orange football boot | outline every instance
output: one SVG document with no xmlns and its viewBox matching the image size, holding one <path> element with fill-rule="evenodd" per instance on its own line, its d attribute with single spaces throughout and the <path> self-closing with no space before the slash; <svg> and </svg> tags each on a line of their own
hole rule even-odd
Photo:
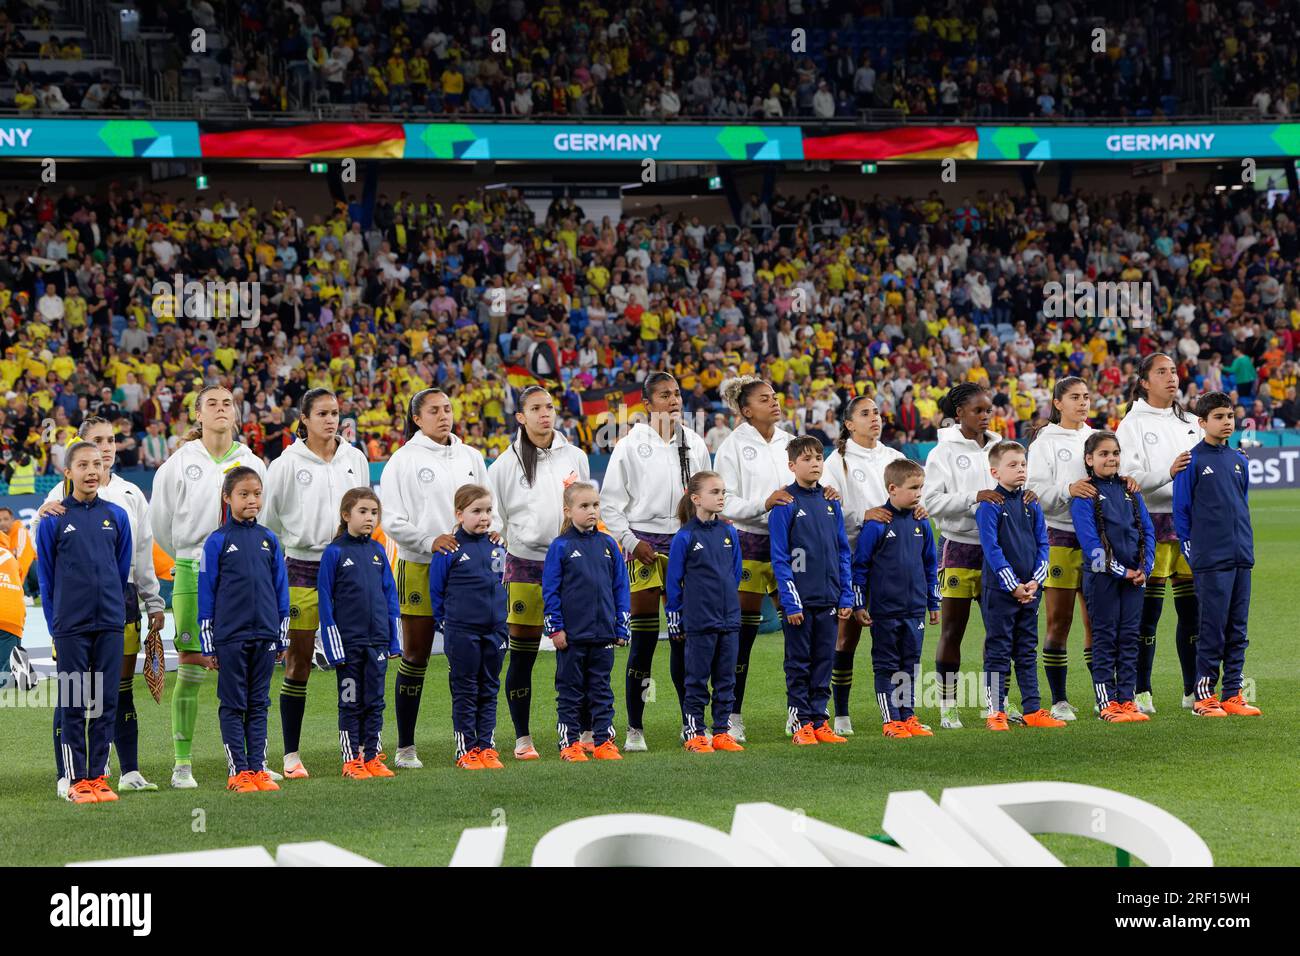
<svg viewBox="0 0 1300 956">
<path fill-rule="evenodd" d="M 258 788 L 254 779 L 251 771 L 244 771 L 236 775 L 228 778 L 227 790 L 237 793 L 250 793 L 257 792 Z"/>
<path fill-rule="evenodd" d="M 390 778 L 395 777 L 395 773 L 385 765 L 386 754 L 380 753 L 370 760 L 365 762 L 363 766 L 370 776 L 376 778 Z"/>
<path fill-rule="evenodd" d="M 1007 714 L 1003 711 L 999 711 L 994 713 L 986 718 L 986 728 L 993 731 L 1008 731 L 1009 729 Z"/>
<path fill-rule="evenodd" d="M 575 742 L 560 750 L 560 755 L 561 759 L 567 762 L 585 762 L 589 760 L 580 742 Z"/>
<path fill-rule="evenodd" d="M 107 782 L 106 777 L 101 776 L 89 781 L 95 793 L 97 802 L 113 802 L 119 799 L 118 795 L 114 792 Z"/>
<path fill-rule="evenodd" d="M 1258 708 L 1248 703 L 1240 693 L 1222 701 L 1220 706 L 1228 715 L 1243 716 L 1260 716 L 1263 712 Z"/>
<path fill-rule="evenodd" d="M 1035 712 L 1024 714 L 1023 718 L 1025 725 L 1030 727 L 1055 728 L 1066 726 L 1066 722 L 1052 717 L 1048 711 L 1041 708 Z"/>
<path fill-rule="evenodd" d="M 882 733 L 884 737 L 891 738 L 904 739 L 913 736 L 904 722 L 900 721 L 890 721 L 883 724 Z"/>
<path fill-rule="evenodd" d="M 796 745 L 815 745 L 820 742 L 811 723 L 808 723 L 801 726 L 792 736 L 792 743 Z"/>
<path fill-rule="evenodd" d="M 923 724 L 915 714 L 914 714 L 902 722 L 912 737 L 933 737 L 934 733 Z"/>
<path fill-rule="evenodd" d="M 372 776 L 365 767 L 363 760 L 359 757 L 344 763 L 342 771 L 342 776 L 352 779 L 368 779 Z"/>
<path fill-rule="evenodd" d="M 696 735 L 686 740 L 683 745 L 685 750 L 694 753 L 714 753 L 715 747 L 710 744 L 705 736 L 701 735 Z"/>
<path fill-rule="evenodd" d="M 819 743 L 847 743 L 847 738 L 834 732 L 829 721 L 824 721 L 822 724 L 814 728 L 814 735 Z"/>
<path fill-rule="evenodd" d="M 1099 719 L 1108 722 L 1133 722 L 1133 718 L 1130 712 L 1118 701 L 1112 701 L 1099 711 Z"/>
<path fill-rule="evenodd" d="M 593 755 L 596 760 L 620 760 L 624 757 L 612 738 L 594 748 Z"/>
<path fill-rule="evenodd" d="M 69 802 L 81 804 L 97 803 L 98 801 L 95 790 L 90 780 L 83 779 L 76 782 L 69 788 L 67 798 Z"/>
<path fill-rule="evenodd" d="M 714 735 L 711 746 L 714 751 L 740 752 L 745 749 L 742 745 L 738 743 L 732 735 L 726 732 Z"/>
<path fill-rule="evenodd" d="M 481 770 L 486 769 L 480 757 L 480 750 L 476 748 L 463 754 L 456 762 L 456 766 L 462 769 L 469 770 Z"/>
<path fill-rule="evenodd" d="M 1193 712 L 1196 716 L 1203 717 L 1224 717 L 1228 716 L 1228 712 L 1221 706 L 1217 696 L 1212 695 L 1196 701 L 1193 706 Z"/>
<path fill-rule="evenodd" d="M 264 769 L 259 771 L 249 771 L 252 775 L 253 781 L 258 791 L 279 791 L 280 787 L 267 770 Z"/>
<path fill-rule="evenodd" d="M 479 759 L 485 769 L 504 769 L 504 765 L 499 758 L 499 754 L 495 749 L 489 748 L 484 748 L 479 753 Z"/>
<path fill-rule="evenodd" d="M 1120 706 L 1123 712 L 1128 715 L 1130 722 L 1142 722 L 1150 720 L 1150 716 L 1139 709 L 1133 700 L 1121 702 Z"/>
</svg>

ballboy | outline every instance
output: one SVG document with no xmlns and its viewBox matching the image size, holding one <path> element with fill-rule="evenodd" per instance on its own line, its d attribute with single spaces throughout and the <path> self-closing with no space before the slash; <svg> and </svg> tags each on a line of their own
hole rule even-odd
<svg viewBox="0 0 1300 956">
<path fill-rule="evenodd" d="M 1192 448 L 1190 464 L 1174 478 L 1174 525 L 1192 572 L 1200 608 L 1194 714 L 1207 717 L 1260 716 L 1260 709 L 1246 702 L 1241 693 L 1243 668 L 1248 644 L 1247 629 L 1253 563 L 1253 534 L 1247 497 L 1249 483 L 1247 458 L 1226 444 L 1236 425 L 1231 400 L 1222 392 L 1208 392 L 1198 400 L 1195 412 L 1204 431 L 1204 439 Z M 1222 702 L 1214 693 L 1222 669 Z"/>
<path fill-rule="evenodd" d="M 918 463 L 900 458 L 885 466 L 883 476 L 889 498 L 886 506 L 893 518 L 887 523 L 873 520 L 863 523 L 853 562 L 854 600 L 858 622 L 871 628 L 875 693 L 881 712 L 884 736 L 892 738 L 927 737 L 934 733 L 915 716 L 916 686 L 927 609 L 930 625 L 938 624 L 940 601 L 935 543 L 928 519 L 917 520 L 914 513 L 921 496 L 926 471 Z"/>
<path fill-rule="evenodd" d="M 847 742 L 846 738 L 835 733 L 828 722 L 827 707 L 839 619 L 849 617 L 853 605 L 851 557 L 840 501 L 827 499 L 819 482 L 823 468 L 822 444 L 812 437 L 794 438 L 787 446 L 789 466 L 796 480 L 786 488 L 793 501 L 772 507 L 769 517 L 772 564 L 784 619 L 786 683 L 790 723 L 798 725 L 792 741 L 798 745 Z"/>
<path fill-rule="evenodd" d="M 1006 704 L 1012 660 L 1021 694 L 1024 724 L 1033 727 L 1063 727 L 1067 725 L 1040 707 L 1036 668 L 1037 624 L 1041 585 L 1048 573 L 1049 549 L 1045 521 L 1039 504 L 1027 502 L 1023 491 L 1027 476 L 1026 450 L 1018 442 L 1002 441 L 989 450 L 989 465 L 1003 503 L 981 502 L 975 511 L 983 556 L 981 610 L 985 626 L 984 677 L 987 710 L 986 725 L 991 731 L 1008 731 Z"/>
</svg>

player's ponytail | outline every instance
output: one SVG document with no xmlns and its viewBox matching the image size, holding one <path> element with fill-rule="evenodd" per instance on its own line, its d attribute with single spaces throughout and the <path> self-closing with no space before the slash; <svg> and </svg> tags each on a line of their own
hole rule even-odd
<svg viewBox="0 0 1300 956">
<path fill-rule="evenodd" d="M 526 426 L 520 423 L 517 441 L 512 447 L 522 466 L 528 487 L 532 487 L 535 480 L 539 447 L 531 440 Z M 516 408 L 522 409 L 529 396 L 538 392 L 550 395 L 549 391 L 542 385 L 530 385 L 521 392 Z"/>
<path fill-rule="evenodd" d="M 848 402 L 842 419 L 839 433 L 835 443 L 836 450 L 840 456 L 842 468 L 845 476 L 848 475 L 846 451 L 848 442 L 851 437 L 851 433 L 848 427 L 848 422 L 851 418 L 858 404 L 870 396 L 863 394 L 855 397 Z"/>
</svg>

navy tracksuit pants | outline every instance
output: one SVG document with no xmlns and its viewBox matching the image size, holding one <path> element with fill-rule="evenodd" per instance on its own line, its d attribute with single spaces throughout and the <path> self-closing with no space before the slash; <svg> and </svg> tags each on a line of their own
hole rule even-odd
<svg viewBox="0 0 1300 956">
<path fill-rule="evenodd" d="M 473 749 L 495 749 L 494 736 L 501 668 L 508 642 L 508 630 L 503 628 L 496 632 L 480 634 L 450 628 L 444 634 L 444 648 L 449 662 L 452 699 L 452 713 L 457 759 Z"/>
<path fill-rule="evenodd" d="M 97 778 L 108 773 L 109 749 L 114 735 L 123 650 L 123 633 L 120 629 L 58 636 L 56 716 L 59 724 L 58 740 L 64 773 L 72 781 Z"/>
<path fill-rule="evenodd" d="M 557 728 L 560 750 L 578 742 L 584 717 L 589 714 L 594 743 L 598 746 L 616 735 L 613 727 L 615 701 L 610 679 L 614 661 L 614 644 L 595 641 L 569 642 L 565 649 L 556 651 Z"/>
<path fill-rule="evenodd" d="M 1251 586 L 1251 568 L 1232 569 L 1194 572 L 1194 584 L 1200 608 L 1200 618 L 1197 645 L 1197 673 L 1195 693 L 1199 700 L 1213 695 L 1222 669 L 1222 700 L 1240 693 L 1248 640 L 1247 631 Z"/>
<path fill-rule="evenodd" d="M 1038 613 L 1042 590 L 1036 592 L 1034 601 L 1022 605 L 1006 591 L 983 588 L 980 606 L 986 632 L 983 663 L 986 703 L 992 712 L 1005 712 L 1012 665 L 1014 661 L 1016 678 L 1021 694 L 1021 704 L 1024 714 L 1036 712 L 1041 706 L 1038 688 L 1036 651 L 1037 647 Z"/>
<path fill-rule="evenodd" d="M 364 761 L 376 758 L 382 751 L 381 735 L 385 708 L 385 685 L 388 662 L 387 646 L 378 644 L 354 644 L 345 646 L 346 658 L 335 667 L 339 698 L 339 730 L 341 755 L 344 762 L 360 759 Z"/>
<path fill-rule="evenodd" d="M 686 728 L 683 733 L 685 738 L 704 735 L 706 726 L 704 712 L 709 700 L 709 685 L 712 680 L 713 695 L 712 700 L 713 733 L 729 733 L 729 722 L 734 705 L 736 676 L 735 671 L 739 648 L 739 630 L 690 632 L 684 640 L 685 668 L 685 692 L 684 713 Z"/>
<path fill-rule="evenodd" d="M 914 714 L 921 652 L 924 634 L 924 618 L 893 618 L 873 621 L 871 628 L 871 651 L 875 691 L 883 722 L 906 720 Z"/>
<path fill-rule="evenodd" d="M 218 668 L 217 696 L 219 703 L 219 720 L 230 777 L 245 771 L 260 771 L 265 765 L 270 684 L 279 646 L 278 636 L 216 645 Z"/>
<path fill-rule="evenodd" d="M 828 719 L 827 706 L 830 696 L 830 681 L 838 629 L 838 616 L 836 607 L 804 607 L 802 624 L 792 625 L 786 617 L 783 623 L 785 646 L 784 666 L 787 686 L 787 704 L 791 720 L 801 726 L 809 723 L 820 725 Z"/>
<path fill-rule="evenodd" d="M 1134 699 L 1137 676 L 1138 645 L 1145 590 L 1115 576 L 1085 570 L 1083 574 L 1083 593 L 1092 629 L 1092 654 L 1091 673 L 1098 708 L 1104 708 L 1112 702 L 1128 702 Z"/>
</svg>

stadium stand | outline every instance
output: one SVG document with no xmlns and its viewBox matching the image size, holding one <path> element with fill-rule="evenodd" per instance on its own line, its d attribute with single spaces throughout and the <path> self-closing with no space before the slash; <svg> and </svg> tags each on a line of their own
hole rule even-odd
<svg viewBox="0 0 1300 956">
<path fill-rule="evenodd" d="M 885 440 L 896 445 L 934 440 L 938 398 L 958 380 L 986 381 L 995 395 L 994 430 L 1021 438 L 1046 415 L 1051 386 L 1062 374 L 1082 374 L 1093 387 L 1096 424 L 1115 427 L 1138 359 L 1157 348 L 1176 354 L 1188 396 L 1216 387 L 1235 393 L 1239 416 L 1261 430 L 1296 427 L 1300 295 L 1293 266 L 1300 254 L 1295 195 L 1270 207 L 1262 193 L 1213 190 L 1154 196 L 1149 191 L 1040 195 L 981 192 L 951 209 L 940 199 L 845 198 L 815 187 L 747 210 L 755 229 L 656 211 L 597 223 L 562 198 L 537 219 L 516 191 L 480 189 L 446 205 L 408 195 L 380 197 L 368 229 L 358 202 L 298 211 L 278 201 L 263 209 L 222 194 L 196 197 L 112 186 L 93 196 L 66 189 L 0 197 L 5 248 L 0 256 L 0 398 L 4 402 L 3 453 L 9 468 L 26 453 L 44 473 L 83 416 L 98 413 L 119 422 L 121 466 L 157 466 L 175 446 L 199 387 L 220 381 L 237 391 L 246 440 L 270 460 L 293 429 L 295 402 L 308 387 L 330 386 L 343 396 L 343 415 L 373 462 L 385 460 L 400 443 L 401 409 L 415 390 L 436 382 L 452 394 L 458 433 L 492 458 L 509 443 L 513 384 L 552 374 L 567 435 L 590 449 L 595 439 L 582 397 L 611 388 L 630 393 L 653 367 L 677 374 L 696 425 L 714 448 L 731 425 L 716 390 L 725 375 L 753 371 L 777 385 L 793 429 L 831 442 L 837 435 L 836 412 L 852 394 L 874 393 L 888 420 Z M 1053 320 L 1042 313 L 1042 284 L 1066 276 L 1155 283 L 1153 324 L 1135 329 L 1113 315 Z M 171 320 L 152 294 L 152 283 L 177 273 L 227 282 L 259 281 L 262 317 L 255 329 L 212 315 L 212 302 Z M 492 312 L 493 288 L 503 288 L 508 310 Z"/>
</svg>

